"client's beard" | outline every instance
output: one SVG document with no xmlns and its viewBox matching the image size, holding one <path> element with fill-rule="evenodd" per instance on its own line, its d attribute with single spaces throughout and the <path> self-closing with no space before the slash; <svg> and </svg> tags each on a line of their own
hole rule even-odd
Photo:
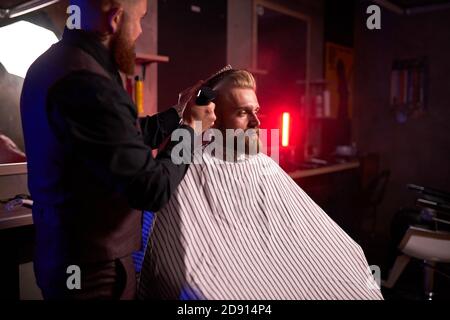
<svg viewBox="0 0 450 320">
<path fill-rule="evenodd" d="M 253 129 L 249 129 L 254 131 L 254 134 L 245 136 L 245 151 L 246 155 L 255 155 L 259 153 L 261 149 L 261 144 L 259 132 L 259 128 L 255 128 Z M 248 129 L 246 132 L 249 133 Z"/>
<path fill-rule="evenodd" d="M 119 70 L 128 75 L 133 75 L 135 71 L 135 63 L 136 57 L 135 48 L 135 44 L 130 41 L 129 36 L 125 27 L 127 19 L 125 19 L 120 27 L 118 33 L 112 42 L 112 50 L 114 57 L 116 63 Z"/>
<path fill-rule="evenodd" d="M 259 128 L 252 128 L 245 130 L 237 130 L 230 136 L 227 129 L 217 125 L 214 129 L 224 138 L 216 141 L 214 133 L 212 136 L 208 135 L 209 130 L 206 132 L 205 141 L 215 146 L 209 151 L 216 152 L 216 153 L 210 155 L 221 155 L 227 159 L 231 159 L 231 155 L 234 154 L 234 161 L 237 161 L 240 155 L 253 156 L 259 154 L 262 149 L 262 144 L 260 138 Z M 217 152 L 220 148 L 221 151 Z"/>
<path fill-rule="evenodd" d="M 237 156 L 243 154 L 253 156 L 258 154 L 261 149 L 261 145 L 259 132 L 259 128 L 251 128 L 244 131 L 238 132 L 234 138 L 234 150 Z"/>
</svg>

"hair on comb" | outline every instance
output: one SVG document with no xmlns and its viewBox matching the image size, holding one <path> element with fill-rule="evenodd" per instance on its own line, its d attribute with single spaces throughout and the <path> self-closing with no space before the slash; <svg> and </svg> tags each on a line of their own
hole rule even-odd
<svg viewBox="0 0 450 320">
<path fill-rule="evenodd" d="M 232 71 L 233 71 L 233 69 L 231 65 L 228 65 L 226 66 L 213 75 L 206 80 L 205 81 L 205 86 L 207 86 L 211 88 L 213 88 L 223 79 L 225 75 Z"/>
<path fill-rule="evenodd" d="M 233 69 L 231 65 L 228 65 L 226 66 L 210 77 L 204 82 L 206 82 L 210 81 L 212 79 L 220 75 L 225 72 L 229 71 Z"/>
</svg>

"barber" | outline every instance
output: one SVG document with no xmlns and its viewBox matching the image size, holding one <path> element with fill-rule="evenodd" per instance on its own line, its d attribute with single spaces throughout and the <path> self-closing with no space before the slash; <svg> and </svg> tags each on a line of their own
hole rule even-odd
<svg viewBox="0 0 450 320">
<path fill-rule="evenodd" d="M 62 40 L 53 46 L 32 65 L 25 80 L 21 100 L 21 108 L 28 167 L 29 190 L 34 201 L 33 216 L 36 233 L 36 243 L 34 263 L 36 278 L 45 299 L 131 299 L 135 298 L 136 278 L 131 253 L 140 249 L 141 210 L 156 211 L 166 204 L 187 170 L 186 164 L 176 165 L 171 161 L 171 142 L 153 159 L 151 150 L 157 148 L 183 122 L 183 126 L 194 139 L 194 122 L 201 121 L 204 131 L 213 125 L 215 119 L 213 103 L 200 107 L 192 101 L 198 87 L 183 92 L 178 106 L 156 116 L 139 119 L 136 108 L 123 86 L 119 71 L 130 75 L 134 73 L 135 59 L 135 43 L 141 32 L 141 20 L 147 12 L 147 0 L 72 0 L 71 4 L 79 5 L 82 13 L 82 30 L 65 30 Z"/>
</svg>

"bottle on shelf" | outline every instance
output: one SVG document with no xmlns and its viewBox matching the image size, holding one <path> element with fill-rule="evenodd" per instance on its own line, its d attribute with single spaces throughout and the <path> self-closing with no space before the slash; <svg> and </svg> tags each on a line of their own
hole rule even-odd
<svg viewBox="0 0 450 320">
<path fill-rule="evenodd" d="M 135 79 L 135 103 L 137 107 L 137 111 L 139 115 L 142 115 L 144 112 L 144 108 L 143 89 L 143 80 L 138 76 L 136 76 Z"/>
</svg>

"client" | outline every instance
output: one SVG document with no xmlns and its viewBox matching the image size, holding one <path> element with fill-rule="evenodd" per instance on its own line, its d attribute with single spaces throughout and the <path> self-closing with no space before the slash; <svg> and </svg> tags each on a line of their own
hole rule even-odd
<svg viewBox="0 0 450 320">
<path fill-rule="evenodd" d="M 147 246 L 138 293 L 140 299 L 273 300 L 367 300 L 378 300 L 383 298 L 371 272 L 362 250 L 273 160 L 259 151 L 250 152 L 250 145 L 258 136 L 259 121 L 257 114 L 259 108 L 254 77 L 248 72 L 239 70 L 228 70 L 216 76 L 205 84 L 217 90 L 215 128 L 224 134 L 227 129 L 239 129 L 252 134 L 245 134 L 245 154 L 237 154 L 230 162 L 230 148 L 225 146 L 210 154 L 206 152 L 201 155 L 203 161 L 192 165 L 168 204 L 156 216 L 154 227 Z"/>
</svg>

